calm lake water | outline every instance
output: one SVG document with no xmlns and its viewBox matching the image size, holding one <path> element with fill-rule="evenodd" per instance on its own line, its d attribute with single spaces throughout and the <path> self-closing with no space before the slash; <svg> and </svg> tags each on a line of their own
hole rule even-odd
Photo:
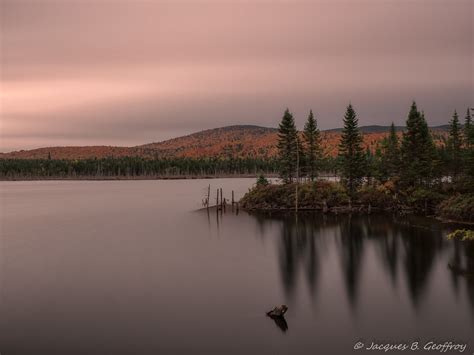
<svg viewBox="0 0 474 355">
<path fill-rule="evenodd" d="M 447 265 L 462 266 L 472 261 L 472 252 L 461 243 L 447 242 L 445 227 L 431 220 L 374 215 L 368 216 L 274 215 L 251 215 L 243 211 L 198 211 L 209 184 L 214 197 L 216 187 L 222 187 L 228 199 L 233 188 L 239 198 L 254 183 L 255 179 L 220 179 L 215 180 L 159 181 L 81 181 L 1 182 L 0 351 L 1 355 L 20 354 L 331 354 L 375 353 L 352 349 L 358 340 L 369 346 L 372 341 L 394 343 L 457 342 L 468 345 L 465 354 L 474 353 L 474 281 L 451 270 Z M 278 304 L 288 304 L 286 324 L 266 317 L 264 312 Z"/>
</svg>

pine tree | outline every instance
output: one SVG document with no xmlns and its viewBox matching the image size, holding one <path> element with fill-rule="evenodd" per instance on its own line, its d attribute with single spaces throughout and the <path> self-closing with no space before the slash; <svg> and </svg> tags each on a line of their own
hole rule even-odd
<svg viewBox="0 0 474 355">
<path fill-rule="evenodd" d="M 384 179 L 389 178 L 396 176 L 400 173 L 400 153 L 399 140 L 396 131 L 394 123 L 392 122 L 389 133 L 388 137 L 385 138 L 382 143 L 382 158 L 381 156 L 382 164 L 382 176 Z"/>
<path fill-rule="evenodd" d="M 306 146 L 305 153 L 305 171 L 309 176 L 312 182 L 316 178 L 320 169 L 319 164 L 321 160 L 321 143 L 320 132 L 317 126 L 317 122 L 313 114 L 311 109 L 307 121 L 304 127 L 304 132 L 303 134 Z"/>
<path fill-rule="evenodd" d="M 418 185 L 424 182 L 430 183 L 433 173 L 433 167 L 435 156 L 435 147 L 427 124 L 423 113 L 419 112 L 415 102 L 413 102 L 406 123 L 406 131 L 403 135 L 401 150 L 402 162 L 402 181 L 405 185 L 412 186 Z"/>
<path fill-rule="evenodd" d="M 464 137 L 464 144 L 466 148 L 470 148 L 470 147 L 474 146 L 474 124 L 472 123 L 472 119 L 469 108 L 468 107 L 466 115 L 463 133 Z"/>
<path fill-rule="evenodd" d="M 291 183 L 296 172 L 297 158 L 297 132 L 294 120 L 292 115 L 287 108 L 279 125 L 278 142 L 278 149 L 280 164 L 280 176 L 285 183 Z"/>
<path fill-rule="evenodd" d="M 470 189 L 474 189 L 474 124 L 473 124 L 469 108 L 468 107 L 467 112 L 465 119 L 464 130 L 464 148 L 463 161 L 464 171 L 467 177 L 467 182 L 466 186 L 470 188 Z"/>
<path fill-rule="evenodd" d="M 344 125 L 339 146 L 339 155 L 341 174 L 344 182 L 351 195 L 354 193 L 356 189 L 361 183 L 364 176 L 365 168 L 365 157 L 364 150 L 362 146 L 363 138 L 358 126 L 358 120 L 355 111 L 350 103 L 346 111 L 344 119 Z"/>
<path fill-rule="evenodd" d="M 455 109 L 452 119 L 449 124 L 449 136 L 447 145 L 449 157 L 449 169 L 452 176 L 454 180 L 457 177 L 461 169 L 462 155 L 461 151 L 462 145 L 461 131 L 457 112 Z"/>
</svg>

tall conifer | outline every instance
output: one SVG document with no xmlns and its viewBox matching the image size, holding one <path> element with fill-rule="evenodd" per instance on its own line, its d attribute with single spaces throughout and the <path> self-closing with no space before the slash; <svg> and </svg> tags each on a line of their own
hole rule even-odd
<svg viewBox="0 0 474 355">
<path fill-rule="evenodd" d="M 363 138 L 358 126 L 358 120 L 355 111 L 350 103 L 346 111 L 344 119 L 344 125 L 339 146 L 339 154 L 341 174 L 345 184 L 350 193 L 353 194 L 361 183 L 364 176 L 365 168 L 365 154 L 362 146 Z"/>
<path fill-rule="evenodd" d="M 320 132 L 317 126 L 317 122 L 311 109 L 307 121 L 304 127 L 304 132 L 303 134 L 305 142 L 306 147 L 305 152 L 305 171 L 309 176 L 312 182 L 316 178 L 320 169 L 319 164 L 321 160 L 321 143 Z"/>
<path fill-rule="evenodd" d="M 427 124 L 423 113 L 419 112 L 415 102 L 413 102 L 406 123 L 406 130 L 403 135 L 401 148 L 402 164 L 402 181 L 405 185 L 412 186 L 430 182 L 433 174 L 433 166 L 435 158 L 435 147 Z"/>
<path fill-rule="evenodd" d="M 291 183 L 296 173 L 297 149 L 297 132 L 293 116 L 287 108 L 279 125 L 278 140 L 278 149 L 280 164 L 280 176 L 285 183 Z"/>
<path fill-rule="evenodd" d="M 450 171 L 454 179 L 457 177 L 461 169 L 462 155 L 461 149 L 462 147 L 462 143 L 461 130 L 457 113 L 455 109 L 452 119 L 449 124 L 449 135 L 447 147 L 448 148 Z"/>
<path fill-rule="evenodd" d="M 463 165 L 464 167 L 464 171 L 467 177 L 467 185 L 474 189 L 474 126 L 469 108 L 468 107 L 467 112 L 465 119 L 464 130 L 464 161 Z"/>
<path fill-rule="evenodd" d="M 465 147 L 470 148 L 468 147 L 474 146 L 474 126 L 472 122 L 472 118 L 470 113 L 470 109 L 468 107 L 465 119 L 464 127 L 463 132 L 464 143 Z"/>
</svg>

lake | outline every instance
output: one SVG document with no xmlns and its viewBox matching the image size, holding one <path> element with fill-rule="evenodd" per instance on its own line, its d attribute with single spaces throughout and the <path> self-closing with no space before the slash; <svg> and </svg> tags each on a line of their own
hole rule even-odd
<svg viewBox="0 0 474 355">
<path fill-rule="evenodd" d="M 200 210 L 209 183 L 214 199 L 216 187 L 222 187 L 228 200 L 232 189 L 240 198 L 256 179 L 216 179 L 212 180 L 1 182 L 0 354 L 347 354 L 368 352 L 352 350 L 358 341 L 369 347 L 372 341 L 393 344 L 419 342 L 420 347 L 430 342 L 467 344 L 466 354 L 474 353 L 474 279 L 456 273 L 448 265 L 472 264 L 472 252 L 461 243 L 446 240 L 447 228 L 431 219 L 382 215 L 358 216 L 303 214 L 252 214 L 227 207 L 225 212 Z M 281 303 L 289 306 L 285 321 L 275 321 L 265 315 L 265 311 Z"/>
</svg>

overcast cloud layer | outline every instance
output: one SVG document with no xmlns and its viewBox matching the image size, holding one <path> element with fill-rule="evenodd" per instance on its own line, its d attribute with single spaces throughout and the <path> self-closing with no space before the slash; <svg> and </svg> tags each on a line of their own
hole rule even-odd
<svg viewBox="0 0 474 355">
<path fill-rule="evenodd" d="M 346 104 L 352 102 L 359 115 L 360 124 L 403 124 L 411 101 L 416 99 L 431 125 L 446 124 L 456 107 L 464 116 L 467 105 L 474 105 L 473 42 L 474 1 L 468 0 L 437 0 L 258 1 L 196 1 L 30 0 L 0 0 L 1 52 L 1 134 L 0 151 L 5 151 L 55 145 L 134 145 L 166 139 L 204 129 L 234 124 L 253 124 L 276 127 L 286 106 L 294 112 L 298 126 L 302 127 L 310 108 L 314 109 L 322 129 L 340 127 Z"/>
</svg>

